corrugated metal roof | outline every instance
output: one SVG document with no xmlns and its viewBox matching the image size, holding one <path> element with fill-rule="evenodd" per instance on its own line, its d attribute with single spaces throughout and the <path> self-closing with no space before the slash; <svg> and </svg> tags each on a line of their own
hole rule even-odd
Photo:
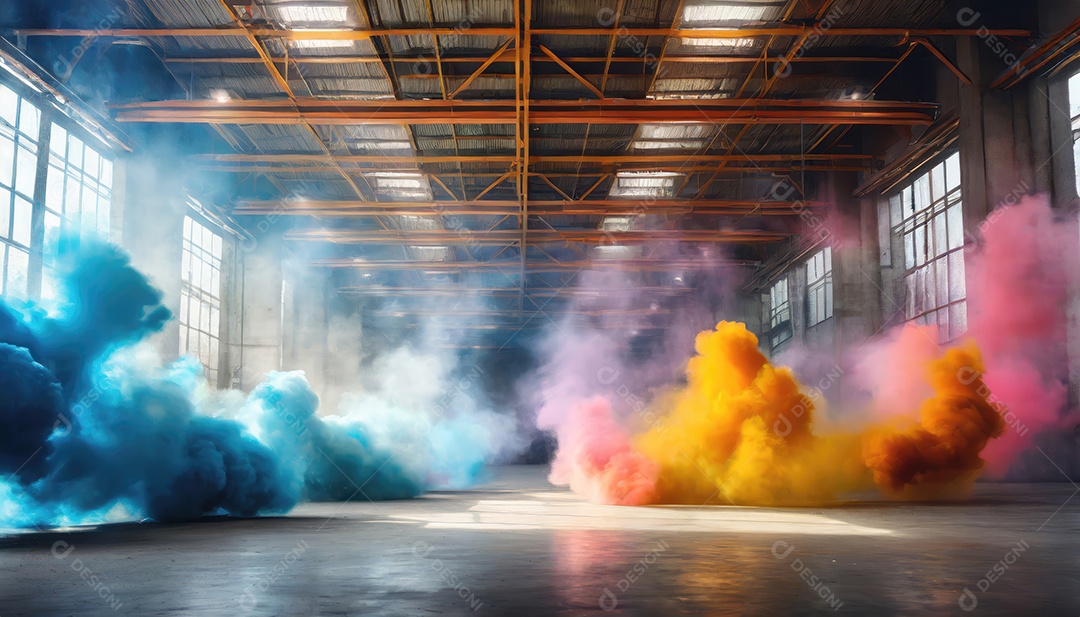
<svg viewBox="0 0 1080 617">
<path fill-rule="evenodd" d="M 250 23 L 268 27 L 455 28 L 458 32 L 438 37 L 427 34 L 335 42 L 288 42 L 273 36 L 260 37 L 260 43 L 279 63 L 297 97 L 439 100 L 457 89 L 505 41 L 505 37 L 473 34 L 475 27 L 514 25 L 514 0 L 370 0 L 364 4 L 348 0 L 251 0 Z M 321 170 L 312 174 L 285 170 L 269 176 L 280 190 L 325 198 L 400 201 L 459 198 L 473 199 L 514 166 L 509 162 L 475 162 L 483 156 L 513 157 L 519 152 L 514 123 L 497 125 L 314 125 L 315 135 L 304 125 L 223 126 L 218 129 L 243 153 L 386 156 L 471 156 L 468 163 L 369 162 L 341 164 L 356 189 L 336 169 L 297 163 L 294 167 Z M 746 84 L 744 96 L 755 96 L 773 67 L 754 62 L 766 51 L 773 57 L 786 54 L 797 37 L 777 37 L 766 50 L 767 37 L 699 39 L 621 34 L 615 30 L 614 0 L 531 0 L 534 28 L 608 28 L 610 33 L 586 36 L 563 34 L 533 35 L 531 55 L 546 58 L 537 47 L 543 44 L 599 89 L 606 73 L 605 94 L 610 98 L 701 99 L 732 97 Z M 530 152 L 533 156 L 617 155 L 632 163 L 653 154 L 799 153 L 829 129 L 823 126 L 670 124 L 596 125 L 576 124 L 529 126 Z M 899 56 L 898 37 L 828 37 L 828 28 L 850 26 L 913 27 L 938 24 L 947 3 L 942 0 L 914 0 L 902 3 L 873 0 L 836 0 L 821 26 L 822 35 L 809 39 L 802 56 L 852 54 Z M 630 28 L 726 28 L 777 22 L 788 0 L 625 0 L 617 24 Z M 169 63 L 169 67 L 192 99 L 205 99 L 224 89 L 230 98 L 279 99 L 287 96 L 261 61 L 246 63 Z M 770 98 L 837 98 L 872 86 L 890 65 L 859 66 L 803 64 L 771 85 Z M 143 27 L 228 27 L 234 21 L 218 0 L 146 0 L 131 21 Z M 157 37 L 150 42 L 169 58 L 260 58 L 245 36 Z M 695 165 L 706 170 L 666 176 L 663 186 L 653 186 L 659 176 L 631 176 L 603 181 L 590 198 L 650 191 L 661 195 L 695 196 L 714 175 L 708 164 Z M 553 61 L 532 62 L 530 91 L 535 99 L 595 100 L 595 94 Z M 545 173 L 567 196 L 578 197 L 615 168 L 612 163 L 579 163 L 572 160 L 564 163 L 532 163 L 528 171 Z M 454 98 L 511 101 L 516 93 L 514 62 L 494 62 Z M 719 174 L 703 194 L 713 198 L 739 198 L 768 188 L 770 164 L 744 165 L 754 170 L 740 175 Z M 409 248 L 412 258 L 438 260 L 495 254 L 499 249 Z M 486 192 L 484 199 L 517 200 L 517 172 Z M 595 227 L 603 216 L 551 216 L 545 220 L 555 226 Z M 359 253 L 400 260 L 403 251 L 385 247 L 333 248 L 342 254 Z M 562 199 L 546 182 L 533 177 L 528 192 L 535 199 Z M 499 221 L 499 217 L 462 216 L 454 222 L 481 230 Z M 711 62 L 665 62 L 657 74 L 658 56 L 721 57 Z M 352 228 L 379 228 L 374 218 L 323 221 Z M 789 23 L 802 24 L 816 7 L 796 2 Z M 367 62 L 304 62 L 315 57 L 367 58 Z M 579 258 L 572 247 L 550 246 L 551 254 Z M 673 224 L 652 216 L 634 223 L 645 227 Z M 714 225 L 717 219 L 684 219 L 686 225 Z M 391 216 L 386 222 L 416 229 L 425 228 Z M 509 217 L 499 227 L 517 229 L 518 217 Z M 436 46 L 441 57 L 468 61 L 451 61 L 435 66 Z M 501 257 L 515 259 L 517 248 L 510 248 Z M 605 61 L 614 41 L 615 63 Z M 445 189 L 422 173 L 437 174 Z M 727 62 L 726 56 L 740 56 L 751 61 Z M 533 280 L 559 280 L 558 276 L 534 276 Z M 299 62 L 280 62 L 284 55 Z"/>
</svg>

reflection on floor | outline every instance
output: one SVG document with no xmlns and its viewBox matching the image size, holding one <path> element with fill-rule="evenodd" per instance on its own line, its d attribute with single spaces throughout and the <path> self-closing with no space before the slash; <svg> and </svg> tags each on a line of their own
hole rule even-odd
<svg viewBox="0 0 1080 617">
<path fill-rule="evenodd" d="M 307 504 L 285 518 L 248 520 L 213 520 L 183 525 L 133 524 L 86 530 L 0 536 L 0 616 L 21 615 L 561 615 L 890 614 L 1080 614 L 1080 499 L 1072 499 L 1080 490 L 1071 484 L 979 485 L 972 501 L 950 504 L 856 503 L 830 508 L 782 509 L 727 507 L 608 507 L 591 505 L 544 481 L 545 470 L 537 467 L 497 468 L 490 483 L 471 491 L 431 494 L 417 500 L 373 503 L 359 495 L 349 504 Z"/>
</svg>

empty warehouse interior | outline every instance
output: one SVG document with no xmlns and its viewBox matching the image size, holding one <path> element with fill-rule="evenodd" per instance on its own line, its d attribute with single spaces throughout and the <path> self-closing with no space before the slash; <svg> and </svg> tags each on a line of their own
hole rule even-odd
<svg viewBox="0 0 1080 617">
<path fill-rule="evenodd" d="M 1080 225 L 1080 5 L 1062 0 L 578 0 L 6 0 L 0 4 L 0 559 L 0 615 L 727 615 L 1080 614 Z"/>
</svg>

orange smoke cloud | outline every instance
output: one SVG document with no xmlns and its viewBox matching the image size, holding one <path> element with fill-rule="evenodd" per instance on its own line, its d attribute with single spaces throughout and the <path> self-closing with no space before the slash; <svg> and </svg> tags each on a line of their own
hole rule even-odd
<svg viewBox="0 0 1080 617">
<path fill-rule="evenodd" d="M 875 483 L 898 493 L 927 484 L 953 483 L 971 479 L 985 464 L 980 455 L 990 439 L 1002 435 L 1004 420 L 986 399 L 987 390 L 980 377 L 984 371 L 979 353 L 972 342 L 967 347 L 947 349 L 943 356 L 929 363 L 929 378 L 935 394 L 921 405 L 918 424 L 902 430 L 876 429 L 864 439 L 864 456 L 867 466 L 873 470 Z"/>
<path fill-rule="evenodd" d="M 634 434 L 622 427 L 607 400 L 598 396 L 580 403 L 557 428 L 560 443 L 551 478 L 598 502 L 627 505 L 658 503 L 768 505 L 812 504 L 825 502 L 842 493 L 872 488 L 875 482 L 886 491 L 903 493 L 906 487 L 955 487 L 971 480 L 982 465 L 981 449 L 1002 430 L 1001 418 L 984 398 L 989 392 L 978 377 L 983 369 L 975 347 L 951 349 L 930 362 L 925 377 L 932 395 L 924 401 L 912 401 L 910 409 L 921 409 L 918 418 L 895 417 L 891 423 L 856 434 L 827 427 L 815 434 L 816 396 L 800 384 L 789 369 L 772 366 L 758 348 L 758 339 L 740 323 L 722 322 L 714 330 L 700 333 L 695 342 L 697 355 L 687 363 L 687 386 L 660 393 L 651 403 L 650 416 L 660 420 Z"/>
</svg>

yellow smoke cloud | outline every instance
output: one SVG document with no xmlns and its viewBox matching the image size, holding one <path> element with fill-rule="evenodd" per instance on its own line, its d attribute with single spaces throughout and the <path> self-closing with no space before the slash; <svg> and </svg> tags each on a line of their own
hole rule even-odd
<svg viewBox="0 0 1080 617">
<path fill-rule="evenodd" d="M 835 430 L 814 434 L 815 404 L 789 369 L 772 366 L 758 348 L 758 339 L 740 323 L 722 322 L 714 330 L 700 333 L 695 340 L 696 355 L 687 365 L 687 385 L 658 395 L 651 410 L 663 419 L 636 436 L 626 439 L 607 456 L 578 457 L 600 472 L 592 477 L 591 497 L 609 503 L 732 503 L 742 505 L 807 505 L 825 502 L 842 493 L 873 488 L 874 484 L 901 496 L 925 495 L 912 487 L 949 487 L 971 481 L 983 463 L 979 454 L 989 439 L 1001 433 L 1001 419 L 980 393 L 988 393 L 977 376 L 983 370 L 975 346 L 948 350 L 927 367 L 927 377 L 935 395 L 927 401 L 912 401 L 912 410 L 921 407 L 918 417 L 909 418 L 906 423 L 875 427 L 860 434 Z M 594 432 L 595 446 L 606 441 Z M 590 446 L 581 450 L 596 453 L 598 448 Z"/>
</svg>

